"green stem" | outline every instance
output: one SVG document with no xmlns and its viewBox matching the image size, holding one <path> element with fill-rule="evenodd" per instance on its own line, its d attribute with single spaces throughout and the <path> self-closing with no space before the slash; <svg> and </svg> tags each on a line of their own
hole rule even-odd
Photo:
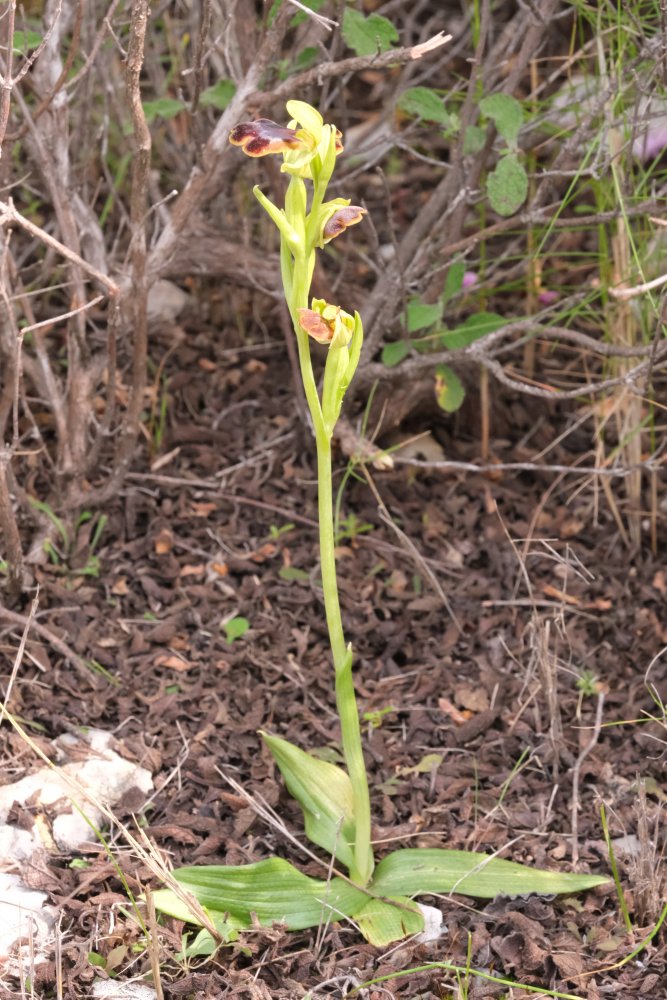
<svg viewBox="0 0 667 1000">
<path fill-rule="evenodd" d="M 352 674 L 352 651 L 345 644 L 338 591 L 335 558 L 332 489 L 331 443 L 322 428 L 316 435 L 318 468 L 318 504 L 321 570 L 326 618 L 334 661 L 336 701 L 340 722 L 344 758 L 352 786 L 355 824 L 354 865 L 350 872 L 352 880 L 365 886 L 372 876 L 373 862 L 371 843 L 371 823 L 369 789 L 362 747 L 360 725 Z"/>
<path fill-rule="evenodd" d="M 312 366 L 308 336 L 298 323 L 298 309 L 308 307 L 311 276 L 309 257 L 313 250 L 307 246 L 304 253 L 294 258 L 289 282 L 290 292 L 288 303 L 297 339 L 301 374 L 315 432 L 318 468 L 318 502 L 320 555 L 325 611 L 334 664 L 336 701 L 340 721 L 343 753 L 352 788 L 355 825 L 354 864 L 349 871 L 352 881 L 365 886 L 370 879 L 374 865 L 371 844 L 370 800 L 352 672 L 352 652 L 346 646 L 341 615 L 336 572 L 331 451 L 331 439 L 326 430 Z M 284 272 L 289 269 L 290 251 L 284 243 L 281 256 Z M 316 206 L 322 202 L 323 191 L 316 190 L 313 201 Z"/>
</svg>

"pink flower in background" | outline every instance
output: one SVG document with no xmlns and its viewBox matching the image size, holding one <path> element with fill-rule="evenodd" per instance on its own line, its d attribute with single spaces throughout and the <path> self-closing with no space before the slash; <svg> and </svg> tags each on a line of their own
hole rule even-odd
<svg viewBox="0 0 667 1000">
<path fill-rule="evenodd" d="M 479 280 L 478 276 L 475 272 L 471 271 L 465 271 L 463 276 L 462 285 L 462 289 L 466 290 L 476 285 Z"/>
<path fill-rule="evenodd" d="M 538 294 L 538 301 L 540 305 L 547 306 L 556 302 L 560 296 L 556 290 L 544 289 Z"/>
</svg>

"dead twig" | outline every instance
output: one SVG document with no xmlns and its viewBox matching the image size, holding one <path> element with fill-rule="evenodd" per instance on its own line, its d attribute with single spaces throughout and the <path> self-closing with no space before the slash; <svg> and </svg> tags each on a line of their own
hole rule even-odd
<svg viewBox="0 0 667 1000">
<path fill-rule="evenodd" d="M 4 538 L 7 564 L 7 590 L 12 600 L 18 598 L 22 590 L 23 572 L 23 554 L 16 516 L 10 493 L 8 479 L 9 466 L 12 458 L 12 449 L 5 447 L 0 447 L 0 534 Z"/>
<path fill-rule="evenodd" d="M 128 53 L 125 74 L 127 98 L 133 126 L 134 142 L 130 212 L 132 231 L 130 246 L 131 272 L 131 299 L 133 342 L 131 383 L 129 399 L 114 463 L 114 470 L 106 486 L 107 496 L 113 493 L 122 479 L 130 463 L 138 432 L 147 378 L 148 331 L 147 308 L 148 295 L 146 221 L 148 206 L 148 195 L 152 142 L 141 99 L 140 80 L 144 62 L 146 33 L 150 10 L 150 0 L 135 0 L 132 7 Z"/>
<path fill-rule="evenodd" d="M 117 296 L 120 290 L 116 282 L 85 260 L 82 256 L 60 241 L 56 239 L 43 229 L 28 219 L 15 209 L 11 198 L 6 201 L 0 201 L 0 225 L 17 225 L 84 271 L 105 288 L 108 295 Z"/>
<path fill-rule="evenodd" d="M 270 92 L 263 92 L 253 96 L 253 102 L 261 106 L 274 103 L 279 99 L 300 92 L 303 88 L 313 85 L 321 86 L 325 80 L 331 79 L 370 68 L 377 69 L 404 64 L 419 59 L 449 42 L 453 36 L 440 32 L 421 45 L 409 46 L 367 56 L 355 56 L 328 63 L 322 63 L 313 68 L 294 75 Z"/>
<path fill-rule="evenodd" d="M 33 621 L 30 628 L 45 640 L 55 650 L 77 669 L 89 682 L 93 675 L 92 668 L 65 642 L 47 627 L 37 622 Z M 24 628 L 30 623 L 30 617 L 10 610 L 0 606 L 0 620 L 19 627 Z"/>
<path fill-rule="evenodd" d="M 572 861 L 573 867 L 577 865 L 579 857 L 578 830 L 578 819 L 581 770 L 586 759 L 598 742 L 602 724 L 602 716 L 605 697 L 601 690 L 598 695 L 595 718 L 592 733 L 589 741 L 582 749 L 574 765 L 572 772 L 571 832 L 572 852 Z"/>
</svg>

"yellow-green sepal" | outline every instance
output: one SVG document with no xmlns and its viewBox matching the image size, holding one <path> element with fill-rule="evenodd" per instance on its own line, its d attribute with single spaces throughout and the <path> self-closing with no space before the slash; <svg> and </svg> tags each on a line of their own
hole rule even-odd
<svg viewBox="0 0 667 1000">
<path fill-rule="evenodd" d="M 253 191 L 255 196 L 277 227 L 287 242 L 290 248 L 295 255 L 303 248 L 304 244 L 303 236 L 291 225 L 283 211 L 277 208 L 277 206 L 264 195 L 259 186 L 254 186 Z"/>
<path fill-rule="evenodd" d="M 353 319 L 345 314 L 352 328 L 351 337 L 347 330 L 345 331 L 348 338 L 347 342 L 342 334 L 338 339 L 334 338 L 330 346 L 325 367 L 322 394 L 322 411 L 326 432 L 330 438 L 341 411 L 343 399 L 357 367 L 363 342 L 363 328 L 360 316 L 356 311 Z"/>
</svg>

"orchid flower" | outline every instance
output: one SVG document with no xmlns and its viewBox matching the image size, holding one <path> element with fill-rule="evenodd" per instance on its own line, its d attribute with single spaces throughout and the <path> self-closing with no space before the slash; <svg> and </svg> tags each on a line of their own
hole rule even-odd
<svg viewBox="0 0 667 1000">
<path fill-rule="evenodd" d="M 363 337 L 360 315 L 309 295 L 316 251 L 363 218 L 365 210 L 341 198 L 323 200 L 342 144 L 340 131 L 324 121 L 317 110 L 298 100 L 286 104 L 291 118 L 286 128 L 266 119 L 239 124 L 230 134 L 230 141 L 252 157 L 282 154 L 282 170 L 291 176 L 282 209 L 255 187 L 255 195 L 279 229 L 282 279 L 297 341 L 302 378 L 312 420 L 317 448 L 320 558 L 323 596 L 335 674 L 335 691 L 345 769 L 306 752 L 277 735 L 261 734 L 284 778 L 288 789 L 302 807 L 306 836 L 327 855 L 327 882 L 307 876 L 283 859 L 275 857 L 242 866 L 185 867 L 173 873 L 175 879 L 198 899 L 198 915 L 171 889 L 159 890 L 152 895 L 158 908 L 182 920 L 210 921 L 185 954 L 200 955 L 215 951 L 216 937 L 232 941 L 240 929 L 281 923 L 294 930 L 318 926 L 324 921 L 349 917 L 368 941 L 379 947 L 424 930 L 424 913 L 411 897 L 423 893 L 458 893 L 486 897 L 505 894 L 573 892 L 606 881 L 596 876 L 535 871 L 497 857 L 446 849 L 410 848 L 397 850 L 375 865 L 372 847 L 369 793 L 352 672 L 353 653 L 344 636 L 337 586 L 332 488 L 331 440 L 346 390 L 357 368 Z M 310 352 L 311 342 L 327 350 L 321 394 L 314 376 Z M 350 877 L 337 873 L 340 865 L 347 867 Z"/>
<path fill-rule="evenodd" d="M 358 714 L 351 676 L 351 652 L 344 639 L 338 596 L 335 565 L 331 473 L 331 440 L 346 390 L 356 370 L 364 337 L 360 316 L 321 299 L 309 299 L 316 251 L 362 220 L 367 210 L 340 197 L 325 201 L 325 194 L 338 156 L 343 149 L 341 132 L 332 124 L 326 124 L 318 110 L 301 101 L 290 100 L 286 106 L 290 119 L 286 127 L 266 119 L 241 123 L 232 130 L 229 141 L 253 158 L 278 153 L 284 158 L 280 169 L 290 176 L 284 207 L 278 207 L 256 186 L 254 194 L 278 228 L 281 240 L 281 271 L 285 295 L 294 326 L 302 378 L 315 433 L 318 463 L 321 562 L 325 607 L 336 674 L 336 693 L 341 722 L 343 749 L 351 787 L 354 842 L 351 846 L 350 875 L 361 885 L 367 884 L 374 866 L 370 846 L 370 808 L 367 779 L 361 746 Z M 320 395 L 315 380 L 310 352 L 311 341 L 328 348 Z M 283 754 L 275 756 L 290 788 L 292 756 Z M 277 745 L 267 739 L 272 750 Z"/>
</svg>

